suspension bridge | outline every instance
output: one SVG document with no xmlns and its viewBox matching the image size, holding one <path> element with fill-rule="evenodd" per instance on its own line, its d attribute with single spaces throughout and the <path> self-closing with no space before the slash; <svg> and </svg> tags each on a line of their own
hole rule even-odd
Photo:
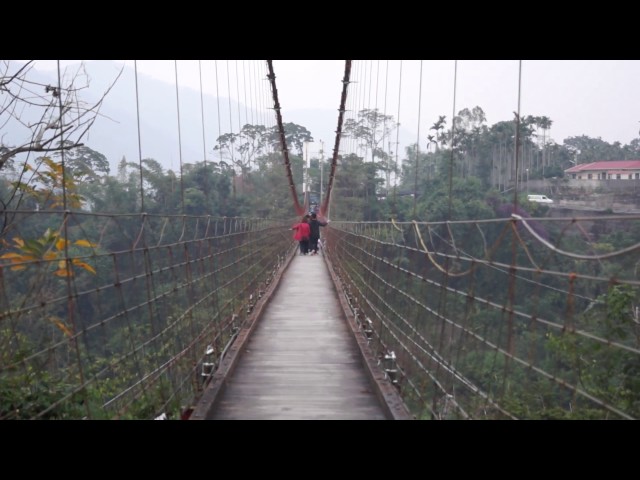
<svg viewBox="0 0 640 480">
<path fill-rule="evenodd" d="M 502 136 L 486 181 L 510 191 L 509 200 L 494 197 L 481 206 L 471 196 L 471 145 L 465 150 L 454 123 L 446 136 L 436 127 L 436 152 L 429 152 L 420 136 L 407 151 L 405 184 L 414 187 L 409 196 L 394 187 L 400 172 L 397 142 L 393 152 L 386 91 L 383 114 L 379 112 L 380 63 L 374 76 L 372 63 L 345 61 L 337 107 L 335 139 L 317 212 L 331 223 L 322 228 L 320 255 L 301 255 L 290 228 L 311 209 L 310 191 L 297 192 L 303 161 L 291 153 L 292 139 L 285 126 L 287 106 L 280 104 L 274 63 L 266 60 L 251 72 L 262 82 L 261 99 L 272 115 L 262 123 L 272 131 L 264 156 L 271 162 L 252 167 L 248 147 L 235 151 L 231 137 L 218 136 L 217 152 L 227 151 L 241 174 L 232 173 L 234 190 L 246 187 L 253 168 L 266 177 L 271 174 L 290 214 L 281 218 L 213 215 L 197 207 L 226 201 L 209 170 L 222 171 L 222 162 L 207 162 L 205 114 L 201 118 L 204 159 L 200 171 L 183 164 L 180 106 L 176 65 L 176 101 L 181 172 L 160 196 L 162 179 L 143 156 L 138 117 L 139 159 L 127 188 L 119 187 L 115 179 L 94 179 L 122 205 L 122 211 L 100 211 L 105 199 L 96 195 L 88 208 L 74 155 L 91 123 L 91 108 L 79 107 L 76 90 L 59 81 L 40 106 L 48 112 L 27 142 L 12 153 L 36 156 L 54 150 L 60 157 L 29 158 L 4 190 L 0 248 L 0 419 L 436 419 L 634 419 L 640 417 L 640 321 L 638 317 L 639 215 L 604 215 L 564 218 L 529 214 L 519 200 L 524 168 L 533 169 L 538 158 L 521 146 L 522 119 L 517 111 L 511 136 Z M 356 197 L 351 186 L 340 189 L 341 172 L 357 159 L 386 166 L 384 199 L 391 206 L 387 216 L 372 212 L 382 196 L 365 186 Z M 7 70 L 1 84 L 10 100 L 1 112 L 15 119 L 15 102 L 23 98 L 13 89 L 23 70 Z M 428 211 L 421 210 L 421 182 L 448 193 Z M 362 201 L 365 218 L 349 218 L 357 201 Z M 2 165 L 10 161 L 12 150 L 2 147 Z M 476 214 L 456 218 L 461 204 Z M 180 211 L 162 211 L 172 198 Z M 194 184 L 184 185 L 195 170 Z"/>
</svg>

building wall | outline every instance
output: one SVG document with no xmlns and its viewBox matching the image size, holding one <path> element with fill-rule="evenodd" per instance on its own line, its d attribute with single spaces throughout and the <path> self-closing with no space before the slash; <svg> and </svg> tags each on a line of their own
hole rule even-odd
<svg viewBox="0 0 640 480">
<path fill-rule="evenodd" d="M 569 173 L 565 173 L 565 177 L 572 179 L 574 175 L 576 176 L 575 180 L 589 181 L 589 175 L 591 175 L 593 180 L 598 180 L 600 176 L 607 175 L 607 171 L 581 171 L 583 172 Z M 629 180 L 629 175 L 631 175 L 633 180 L 640 180 L 640 170 L 629 170 L 622 172 L 617 172 L 611 180 Z M 621 178 L 617 178 L 618 173 Z"/>
<path fill-rule="evenodd" d="M 596 180 L 574 179 L 568 178 L 565 185 L 572 188 L 581 188 L 593 191 L 594 190 L 598 190 L 610 192 L 640 192 L 640 179 L 634 179 L 630 180 L 626 179 L 604 180 Z"/>
</svg>

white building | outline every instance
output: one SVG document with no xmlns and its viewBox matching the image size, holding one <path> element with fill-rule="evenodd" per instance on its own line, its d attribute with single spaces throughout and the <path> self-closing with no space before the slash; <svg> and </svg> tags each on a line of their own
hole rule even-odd
<svg viewBox="0 0 640 480">
<path fill-rule="evenodd" d="M 591 181 L 604 180 L 640 180 L 640 160 L 625 160 L 621 161 L 603 161 L 577 165 L 564 171 L 566 175 L 569 179 L 576 180 Z"/>
</svg>

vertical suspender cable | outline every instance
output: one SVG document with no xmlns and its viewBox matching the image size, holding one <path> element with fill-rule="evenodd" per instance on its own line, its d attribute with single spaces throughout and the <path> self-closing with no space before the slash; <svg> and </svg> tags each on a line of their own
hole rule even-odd
<svg viewBox="0 0 640 480">
<path fill-rule="evenodd" d="M 134 60 L 135 85 L 136 89 L 136 101 L 137 123 L 138 144 L 139 158 L 140 183 L 141 213 L 144 212 L 144 200 L 143 177 L 142 159 L 141 148 L 141 136 L 140 121 L 139 98 L 138 81 L 137 64 L 137 60 Z"/>
<path fill-rule="evenodd" d="M 246 75 L 246 71 L 245 60 L 243 60 L 243 89 L 244 93 L 245 115 L 245 122 L 249 124 L 248 107 L 247 96 Z"/>
<path fill-rule="evenodd" d="M 258 61 L 257 64 L 257 72 L 256 79 L 257 83 L 256 88 L 256 107 L 258 112 L 259 122 L 261 125 L 265 125 L 264 111 L 263 104 L 264 99 L 263 94 L 263 88 L 261 80 L 262 70 L 262 62 Z"/>
<path fill-rule="evenodd" d="M 520 59 L 519 64 L 518 91 L 518 108 L 516 116 L 516 120 L 515 147 L 515 177 L 514 200 L 514 206 L 518 206 L 518 181 L 520 157 L 519 153 L 520 151 L 520 138 L 521 120 L 520 116 L 521 100 L 521 86 L 522 66 L 522 62 Z"/>
<path fill-rule="evenodd" d="M 417 193 L 418 179 L 418 170 L 419 148 L 420 129 L 421 115 L 421 104 L 422 88 L 422 84 L 423 60 L 420 61 L 419 90 L 418 115 L 417 135 L 417 139 L 415 153 L 416 157 L 415 160 L 415 164 L 413 198 L 413 218 L 416 219 L 417 202 L 417 198 L 418 192 Z"/>
<path fill-rule="evenodd" d="M 203 90 L 202 75 L 201 60 L 198 60 L 200 89 L 201 111 L 202 132 L 203 148 L 204 174 L 204 184 L 206 207 L 206 211 L 209 211 L 209 176 L 207 167 L 206 148 L 206 135 L 204 111 Z"/>
<path fill-rule="evenodd" d="M 84 386 L 85 383 L 80 351 L 78 343 L 77 333 L 77 326 L 75 320 L 75 310 L 74 299 L 71 282 L 72 282 L 72 263 L 69 257 L 68 244 L 68 224 L 69 212 L 67 208 L 66 173 L 64 139 L 64 109 L 62 101 L 62 90 L 60 66 L 60 60 L 57 60 L 58 88 L 59 125 L 60 129 L 61 161 L 62 177 L 62 187 L 64 218 L 63 222 L 64 238 L 64 245 L 65 265 L 67 274 L 65 278 L 67 287 L 67 313 L 74 336 L 72 341 L 75 352 L 79 375 L 80 385 Z M 86 390 L 83 386 L 82 393 L 84 396 L 84 405 L 89 419 L 91 414 L 86 396 Z"/>
<path fill-rule="evenodd" d="M 228 97 L 229 112 L 230 124 L 230 132 L 233 137 L 232 107 L 231 106 L 231 91 L 229 73 L 229 62 L 227 59 L 226 64 L 227 68 L 226 69 L 227 75 Z M 231 160 L 233 165 L 235 170 L 234 146 L 233 142 L 231 142 Z"/>
<path fill-rule="evenodd" d="M 352 101 L 351 117 L 354 122 L 357 122 L 358 118 L 359 99 L 360 91 L 360 78 L 361 62 L 357 61 L 353 61 L 353 74 L 355 89 L 351 97 Z M 348 149 L 350 153 L 357 154 L 357 140 L 352 134 L 349 138 L 349 145 Z"/>
<path fill-rule="evenodd" d="M 369 72 L 370 70 L 369 77 L 368 98 L 367 101 L 367 109 L 370 113 L 371 111 L 371 96 L 373 88 L 372 87 L 373 73 L 372 75 L 373 66 L 373 62 L 371 59 L 369 62 L 370 65 Z M 372 163 L 374 160 L 373 155 L 373 144 L 372 147 Z M 373 132 L 372 133 L 374 137 L 375 135 L 375 128 Z M 376 101 L 377 103 L 377 99 L 376 97 Z"/>
<path fill-rule="evenodd" d="M 383 140 L 382 149 L 384 152 L 385 148 L 384 142 L 385 142 L 387 116 L 387 106 L 388 84 L 389 64 L 389 60 L 386 61 L 385 78 L 384 105 L 383 110 Z M 391 152 L 389 152 L 387 160 L 386 189 L 386 195 L 388 198 L 389 190 L 389 185 L 391 180 L 390 162 L 390 158 Z"/>
<path fill-rule="evenodd" d="M 251 123 L 254 124 L 254 115 L 253 98 L 254 98 L 252 82 L 253 80 L 252 71 L 251 64 L 252 66 L 252 61 L 250 61 L 249 66 L 249 76 L 250 80 L 249 85 L 250 97 L 251 109 L 250 107 L 251 117 Z M 257 123 L 257 118 L 256 121 Z"/>
<path fill-rule="evenodd" d="M 260 74 L 265 77 L 260 76 L 260 81 L 262 96 L 262 105 L 263 125 L 267 125 L 267 114 L 268 96 L 268 92 L 265 85 L 266 75 L 266 68 L 265 63 L 261 62 L 260 64 L 262 73 Z"/>
<path fill-rule="evenodd" d="M 508 332 L 507 337 L 507 350 L 510 354 L 514 354 L 514 312 L 513 307 L 515 303 L 515 269 L 511 268 L 509 272 L 508 302 L 509 302 L 507 325 Z M 514 205 L 514 212 L 518 205 L 518 181 L 519 159 L 520 129 L 521 80 L 522 74 L 522 62 L 520 59 L 519 64 L 518 89 L 518 109 L 516 115 L 515 154 L 515 172 Z M 512 265 L 516 265 L 517 251 L 517 245 L 516 236 L 512 234 L 512 256 L 511 261 Z M 509 367 L 508 358 L 505 364 L 505 383 L 506 381 L 506 369 Z"/>
<path fill-rule="evenodd" d="M 375 94 L 374 111 L 375 113 L 374 118 L 374 126 L 372 134 L 373 135 L 372 140 L 372 163 L 375 163 L 376 136 L 376 132 L 378 125 L 377 126 L 378 115 L 379 117 L 378 110 L 379 74 L 380 60 L 377 61 L 376 78 L 376 85 Z M 383 131 L 383 137 L 384 135 L 384 129 Z"/>
<path fill-rule="evenodd" d="M 368 64 L 365 60 L 363 67 L 364 74 L 361 85 L 360 84 L 361 90 L 361 99 L 360 112 L 362 112 L 366 107 L 365 96 L 366 98 L 366 88 Z M 365 146 L 363 156 L 363 160 L 366 160 L 367 150 L 366 144 Z"/>
<path fill-rule="evenodd" d="M 449 170 L 449 190 L 448 213 L 448 220 L 451 220 L 452 208 L 452 181 L 453 175 L 454 153 L 455 125 L 455 118 L 457 86 L 457 59 L 454 64 L 454 80 L 453 103 L 452 119 L 451 140 L 451 150 Z"/>
<path fill-rule="evenodd" d="M 238 131 L 239 133 L 242 129 L 241 114 L 240 104 L 239 106 L 240 99 L 239 84 L 238 63 L 237 59 L 236 61 L 235 59 L 236 82 L 236 98 L 238 109 Z"/>
<path fill-rule="evenodd" d="M 203 94 L 202 71 L 201 64 L 201 60 L 198 60 L 199 72 L 200 93 L 201 107 L 202 136 L 203 142 L 203 157 L 205 169 L 206 171 L 206 143 L 205 128 L 204 109 Z"/>
<path fill-rule="evenodd" d="M 218 138 L 219 162 L 222 162 L 222 150 L 221 146 L 220 139 L 222 135 L 221 130 L 221 118 L 220 109 L 219 88 L 218 75 L 217 60 L 213 62 L 215 67 L 216 87 L 216 94 L 217 112 L 219 136 Z"/>
<path fill-rule="evenodd" d="M 177 64 L 177 60 L 174 60 L 175 79 L 176 87 L 177 117 L 179 148 L 180 174 L 181 199 L 182 207 L 182 213 L 184 216 L 185 210 L 184 193 L 183 170 L 182 148 L 181 139 L 180 106 L 179 108 L 178 75 Z"/>
<path fill-rule="evenodd" d="M 399 77 L 398 107 L 397 120 L 398 126 L 400 123 L 401 92 L 402 78 L 402 60 L 400 60 Z M 396 172 L 398 171 L 399 137 L 399 126 L 396 131 L 395 161 L 395 165 L 394 167 Z M 396 182 L 394 182 L 393 195 L 394 208 L 396 204 Z"/>
</svg>

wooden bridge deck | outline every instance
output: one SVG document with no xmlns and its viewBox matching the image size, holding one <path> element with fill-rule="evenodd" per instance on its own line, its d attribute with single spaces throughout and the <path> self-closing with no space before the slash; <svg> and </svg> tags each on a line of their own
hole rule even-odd
<svg viewBox="0 0 640 480">
<path fill-rule="evenodd" d="M 367 373 L 356 341 L 345 318 L 324 259 L 320 256 L 295 256 L 288 267 L 273 297 L 265 309 L 259 322 L 247 340 L 231 376 L 227 379 L 211 413 L 206 417 L 213 419 L 381 419 L 387 418 Z"/>
</svg>

